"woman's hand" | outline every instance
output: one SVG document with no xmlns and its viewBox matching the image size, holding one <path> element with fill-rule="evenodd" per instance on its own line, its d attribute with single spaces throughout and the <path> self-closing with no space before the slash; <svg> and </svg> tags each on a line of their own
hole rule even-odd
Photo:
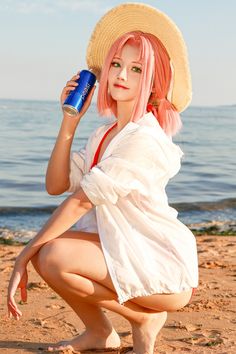
<svg viewBox="0 0 236 354">
<path fill-rule="evenodd" d="M 16 262 L 15 265 L 13 272 L 11 276 L 8 288 L 8 293 L 7 302 L 9 318 L 11 315 L 18 320 L 22 315 L 21 311 L 18 308 L 14 298 L 17 288 L 20 288 L 21 298 L 22 301 L 25 302 L 27 301 L 27 286 L 28 278 L 27 269 L 25 265 L 22 265 Z"/>
<path fill-rule="evenodd" d="M 68 81 L 66 85 L 63 89 L 61 95 L 61 105 L 65 104 L 64 103 L 64 102 L 70 93 L 71 91 L 75 90 L 78 85 L 79 84 L 75 81 L 79 79 L 79 76 L 80 78 L 79 72 L 71 78 L 72 79 Z M 79 119 L 84 115 L 90 105 L 96 86 L 94 85 L 89 94 L 85 102 L 81 111 L 76 115 L 73 118 L 78 120 Z M 71 116 L 70 116 L 64 112 L 63 112 L 66 117 L 68 116 L 71 120 Z"/>
</svg>

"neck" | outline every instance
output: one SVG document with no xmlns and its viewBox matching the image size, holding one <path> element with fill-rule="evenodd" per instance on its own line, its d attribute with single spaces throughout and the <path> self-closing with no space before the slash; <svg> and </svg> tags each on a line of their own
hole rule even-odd
<svg viewBox="0 0 236 354">
<path fill-rule="evenodd" d="M 123 102 L 119 102 L 118 100 L 117 105 L 117 112 L 116 116 L 117 120 L 117 132 L 118 132 L 123 129 L 123 128 L 126 124 L 130 122 L 131 117 L 134 106 L 134 102 L 133 101 Z"/>
</svg>

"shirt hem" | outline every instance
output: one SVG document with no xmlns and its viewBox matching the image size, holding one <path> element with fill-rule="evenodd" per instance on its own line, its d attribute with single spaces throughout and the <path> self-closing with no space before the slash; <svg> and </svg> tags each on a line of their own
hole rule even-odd
<svg viewBox="0 0 236 354">
<path fill-rule="evenodd" d="M 182 289 L 178 291 L 175 291 L 167 293 L 166 291 L 156 289 L 152 291 L 138 291 L 133 294 L 127 295 L 118 294 L 118 301 L 120 305 L 122 305 L 129 300 L 138 297 L 148 296 L 156 294 L 168 294 L 175 293 L 175 294 L 190 290 L 194 288 L 195 289 L 197 289 L 197 285 L 195 286 L 191 286 L 187 288 Z"/>
</svg>

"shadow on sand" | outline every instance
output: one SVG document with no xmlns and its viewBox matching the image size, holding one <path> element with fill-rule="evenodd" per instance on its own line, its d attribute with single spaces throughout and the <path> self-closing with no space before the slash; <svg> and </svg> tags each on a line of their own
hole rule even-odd
<svg viewBox="0 0 236 354">
<path fill-rule="evenodd" d="M 0 351 L 4 353 L 28 353 L 48 353 L 47 348 L 52 345 L 54 344 L 52 343 L 39 343 L 24 341 L 0 341 Z M 133 347 L 123 347 L 122 349 L 114 350 L 91 350 L 81 351 L 81 354 L 83 353 L 90 354 L 96 353 L 105 354 L 124 354 L 130 351 L 132 351 Z M 62 352 L 64 351 L 54 351 L 54 353 L 64 353 Z M 67 351 L 63 352 L 69 354 L 70 352 L 68 349 Z"/>
</svg>

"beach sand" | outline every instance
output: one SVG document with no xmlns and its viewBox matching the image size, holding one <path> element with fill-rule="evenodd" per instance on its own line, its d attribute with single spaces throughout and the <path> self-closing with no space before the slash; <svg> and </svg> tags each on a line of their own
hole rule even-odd
<svg viewBox="0 0 236 354">
<path fill-rule="evenodd" d="M 200 285 L 190 304 L 177 312 L 169 313 L 167 322 L 157 337 L 155 353 L 161 354 L 178 353 L 186 353 L 203 354 L 208 353 L 231 354 L 236 353 L 236 236 L 222 236 L 202 235 L 197 237 L 199 260 Z M 83 323 L 76 317 L 72 311 L 40 278 L 30 264 L 29 268 L 28 303 L 19 305 L 24 316 L 18 321 L 7 318 L 6 301 L 6 292 L 9 276 L 12 270 L 15 257 L 20 251 L 22 246 L 2 245 L 0 247 L 1 300 L 0 307 L 1 322 L 0 327 L 0 353 L 43 353 L 45 348 L 50 344 L 66 338 L 70 338 L 84 330 Z M 129 323 L 122 317 L 109 311 L 104 310 L 110 319 L 121 338 L 123 346 L 128 346 L 132 343 Z M 19 302 L 19 293 L 16 298 Z"/>
</svg>

